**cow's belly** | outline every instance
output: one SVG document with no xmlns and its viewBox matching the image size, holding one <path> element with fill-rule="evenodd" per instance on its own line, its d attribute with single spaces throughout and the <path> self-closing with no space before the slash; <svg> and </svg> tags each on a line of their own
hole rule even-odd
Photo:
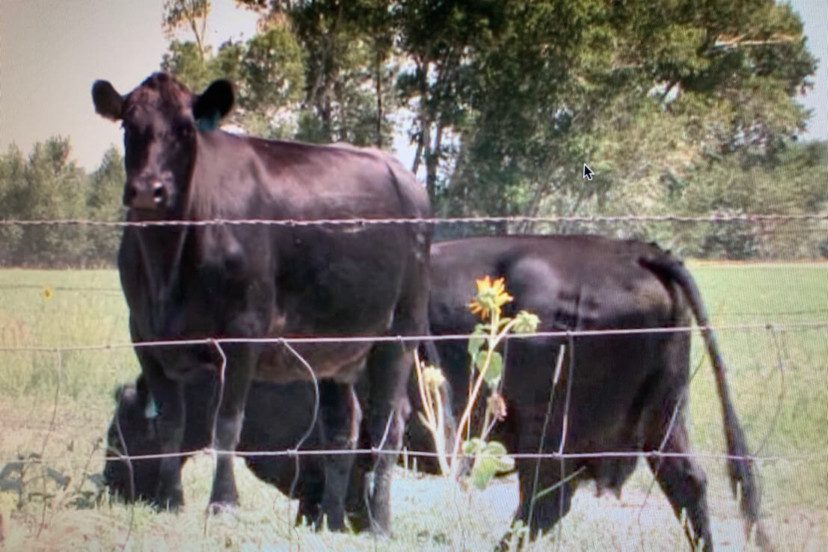
<svg viewBox="0 0 828 552">
<path fill-rule="evenodd" d="M 279 343 L 268 347 L 261 351 L 255 376 L 257 380 L 267 381 L 275 383 L 285 383 L 298 380 L 310 381 L 314 379 L 331 378 L 344 383 L 353 383 L 356 379 L 364 366 L 372 343 L 347 343 L 285 344 Z"/>
</svg>

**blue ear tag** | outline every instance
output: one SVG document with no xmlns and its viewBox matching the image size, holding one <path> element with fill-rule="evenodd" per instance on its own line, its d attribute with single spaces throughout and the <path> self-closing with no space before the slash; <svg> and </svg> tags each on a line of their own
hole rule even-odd
<svg viewBox="0 0 828 552">
<path fill-rule="evenodd" d="M 153 419 L 157 417 L 159 413 L 155 401 L 150 396 L 145 408 L 144 415 L 146 419 Z"/>
<path fill-rule="evenodd" d="M 218 128 L 220 120 L 220 115 L 216 110 L 211 116 L 207 117 L 202 117 L 197 120 L 197 126 L 198 130 L 206 132 L 212 131 Z"/>
</svg>

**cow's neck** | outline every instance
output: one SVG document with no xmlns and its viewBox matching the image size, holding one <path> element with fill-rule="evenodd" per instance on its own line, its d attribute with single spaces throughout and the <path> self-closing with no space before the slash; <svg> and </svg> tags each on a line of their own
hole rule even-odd
<svg viewBox="0 0 828 552">
<path fill-rule="evenodd" d="M 166 316 L 170 309 L 170 304 L 174 301 L 179 285 L 180 265 L 185 243 L 187 239 L 189 228 L 185 226 L 171 226 L 167 227 L 145 227 L 137 230 L 137 240 L 147 283 L 151 291 L 150 296 L 153 300 L 154 317 L 157 322 L 159 331 L 163 328 Z"/>
</svg>

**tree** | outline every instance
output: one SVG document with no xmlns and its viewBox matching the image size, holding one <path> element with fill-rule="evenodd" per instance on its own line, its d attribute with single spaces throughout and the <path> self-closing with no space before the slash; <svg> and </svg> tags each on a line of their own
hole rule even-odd
<svg viewBox="0 0 828 552">
<path fill-rule="evenodd" d="M 176 32 L 182 28 L 188 28 L 192 33 L 195 40 L 196 53 L 203 62 L 208 52 L 207 46 L 205 41 L 207 20 L 211 7 L 210 0 L 164 0 L 162 27 L 168 37 L 174 36 Z"/>
<path fill-rule="evenodd" d="M 390 143 L 393 132 L 392 114 L 397 103 L 392 84 L 396 70 L 394 66 L 394 21 L 391 9 L 394 3 L 387 0 L 269 0 L 241 0 L 239 4 L 258 11 L 265 24 L 275 20 L 292 29 L 304 53 L 304 88 L 298 138 L 315 142 L 344 141 L 361 145 L 373 144 L 381 146 Z"/>
<path fill-rule="evenodd" d="M 118 221 L 123 219 L 122 195 L 126 178 L 123 157 L 118 149 L 112 145 L 105 153 L 99 166 L 88 178 L 86 205 L 88 216 L 95 220 L 110 221 Z M 88 251 L 85 262 L 103 265 L 110 265 L 114 263 L 121 236 L 120 228 L 115 227 L 94 227 L 89 229 L 88 244 Z"/>
<path fill-rule="evenodd" d="M 808 115 L 793 99 L 796 93 L 808 87 L 816 63 L 805 46 L 801 22 L 789 6 L 769 0 L 712 0 L 702 3 L 686 0 L 665 3 L 656 10 L 645 0 L 537 0 L 529 3 L 517 0 L 239 0 L 239 4 L 261 13 L 262 33 L 277 26 L 305 55 L 289 58 L 304 78 L 301 107 L 280 98 L 282 112 L 298 113 L 295 136 L 306 140 L 388 144 L 393 119 L 406 109 L 414 115 L 408 130 L 416 149 L 413 170 L 422 168 L 435 211 L 443 215 L 540 215 L 664 213 L 673 210 L 676 189 L 710 167 L 742 166 L 746 158 L 772 159 L 803 129 Z M 256 103 L 251 88 L 247 109 L 271 119 L 276 99 Z M 249 82 L 281 82 L 239 70 L 236 75 L 243 91 Z M 589 183 L 581 178 L 581 167 L 587 161 L 599 176 Z M 633 235 L 645 235 L 651 230 L 642 224 L 628 228 Z M 227 59 L 242 59 L 250 47 L 237 44 L 238 54 Z M 510 231 L 529 230 L 527 226 L 513 226 Z M 279 135 L 290 135 L 290 128 L 282 127 Z M 241 67 L 241 61 L 222 70 Z"/>
<path fill-rule="evenodd" d="M 21 191 L 25 189 L 25 172 L 26 162 L 22 152 L 13 144 L 8 147 L 7 152 L 0 157 L 0 219 L 15 219 L 20 217 L 16 209 Z M 5 267 L 13 263 L 19 246 L 22 230 L 21 226 L 0 226 L 0 259 Z"/>
<path fill-rule="evenodd" d="M 814 61 L 805 48 L 800 21 L 788 7 L 761 0 L 736 4 L 719 0 L 700 7 L 690 2 L 673 2 L 654 10 L 648 2 L 568 2 L 540 1 L 525 5 L 509 4 L 506 29 L 479 62 L 477 88 L 472 104 L 477 119 L 463 135 L 459 166 L 443 196 L 452 208 L 483 212 L 541 214 L 658 212 L 666 207 L 661 183 L 665 174 L 685 175 L 701 160 L 749 149 L 765 155 L 801 129 L 807 114 L 794 102 L 793 93 L 808 84 L 807 77 L 814 70 Z M 601 177 L 585 185 L 580 177 L 581 164 L 590 161 Z"/>
<path fill-rule="evenodd" d="M 222 44 L 214 55 L 209 47 L 201 46 L 196 42 L 172 40 L 162 60 L 161 69 L 174 75 L 193 91 L 197 93 L 204 89 L 213 79 L 224 78 L 231 80 L 236 86 L 236 107 L 227 122 L 240 127 L 251 133 L 267 137 L 287 137 L 294 134 L 299 125 L 296 114 L 304 83 L 303 76 L 303 53 L 292 31 L 282 20 L 274 19 L 268 21 L 257 35 L 245 42 L 229 41 Z"/>
<path fill-rule="evenodd" d="M 694 214 L 715 212 L 725 214 L 786 214 L 795 215 L 828 211 L 828 142 L 815 142 L 804 144 L 788 141 L 778 145 L 772 157 L 751 155 L 747 153 L 731 155 L 722 160 L 714 160 L 696 168 L 690 176 L 675 188 L 672 197 L 673 208 L 681 213 Z M 694 228 L 675 229 L 674 234 L 681 237 L 682 252 L 688 255 L 737 259 L 758 256 L 772 258 L 788 257 L 801 258 L 814 258 L 823 255 L 820 248 L 827 243 L 824 224 L 816 222 L 766 221 L 756 225 L 733 224 Z"/>
<path fill-rule="evenodd" d="M 71 148 L 68 138 L 53 137 L 35 145 L 24 165 L 20 163 L 21 157 L 16 148 L 12 148 L 3 161 L 5 182 L 0 188 L 4 190 L 4 209 L 10 218 L 20 219 L 45 220 L 81 218 L 85 215 L 86 180 L 84 172 L 70 158 Z M 55 266 L 80 262 L 86 250 L 86 234 L 76 226 L 62 226 L 47 225 L 18 227 L 14 232 L 14 246 L 7 251 L 7 261 L 14 265 Z"/>
</svg>

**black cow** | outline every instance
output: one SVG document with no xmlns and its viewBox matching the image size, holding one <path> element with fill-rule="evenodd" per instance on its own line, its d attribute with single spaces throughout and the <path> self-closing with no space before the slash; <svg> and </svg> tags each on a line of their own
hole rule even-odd
<svg viewBox="0 0 828 552">
<path fill-rule="evenodd" d="M 162 446 L 158 437 L 157 411 L 143 376 L 139 376 L 135 384 L 124 385 L 116 392 L 117 410 L 107 432 L 108 456 L 104 471 L 104 480 L 111 493 L 129 501 L 135 500 L 150 501 L 154 498 L 160 469 L 160 458 L 151 458 L 129 460 L 117 458 L 159 454 Z M 313 414 L 316 398 L 312 383 L 298 381 L 285 384 L 253 381 L 246 402 L 245 419 L 236 450 L 245 453 L 255 453 L 294 450 L 301 444 L 300 450 L 319 450 L 324 442 L 321 423 L 314 424 Z M 323 464 L 319 456 L 255 455 L 244 454 L 243 458 L 250 470 L 260 479 L 275 486 L 282 492 L 299 498 L 297 520 L 317 524 L 321 521 L 321 505 L 325 479 Z M 185 385 L 185 399 L 188 418 L 182 442 L 182 451 L 198 450 L 211 445 L 211 419 L 217 387 L 215 379 L 208 376 Z M 347 510 L 361 515 L 360 503 L 352 503 Z"/>
<path fill-rule="evenodd" d="M 691 542 L 712 550 L 704 471 L 692 456 L 684 415 L 689 385 L 690 333 L 678 332 L 514 338 L 508 341 L 502 389 L 508 412 L 496 435 L 512 453 L 586 453 L 619 452 L 623 456 L 552 459 L 523 458 L 516 461 L 520 484 L 520 502 L 515 518 L 528 525 L 532 537 L 552 527 L 569 510 L 572 493 L 579 481 L 594 480 L 598 488 L 619 491 L 637 464 L 637 452 L 662 451 L 668 456 L 647 456 L 648 463 L 678 516 L 684 510 L 692 528 Z M 614 330 L 687 327 L 694 317 L 700 326 L 713 367 L 724 418 L 730 480 L 741 488 L 741 509 L 748 527 L 759 526 L 759 496 L 750 461 L 740 459 L 749 453 L 728 393 L 724 363 L 713 332 L 703 329 L 709 323 L 698 288 L 682 262 L 653 244 L 580 235 L 572 236 L 474 238 L 435 244 L 432 248 L 432 289 L 429 307 L 431 330 L 434 335 L 460 334 L 472 331 L 477 320 L 468 309 L 476 280 L 486 275 L 504 278 L 514 301 L 506 306 L 507 316 L 525 309 L 541 317 L 540 331 Z M 469 363 L 466 342 L 436 341 L 440 359 L 453 392 L 456 417 L 462 411 L 469 384 Z M 552 388 L 556 365 L 561 366 L 558 383 Z"/>
<path fill-rule="evenodd" d="M 250 338 L 418 335 L 426 330 L 430 233 L 427 226 L 410 224 L 300 224 L 315 219 L 422 218 L 431 213 L 424 189 L 390 155 L 346 146 L 319 146 L 238 136 L 213 128 L 234 104 L 231 83 L 218 80 L 197 96 L 170 76 L 161 73 L 153 75 L 124 97 L 107 82 L 98 80 L 91 89 L 96 112 L 110 119 L 123 121 L 126 177 L 124 200 L 132 226 L 125 228 L 118 259 L 121 282 L 130 311 L 130 329 L 134 343 L 162 340 L 203 340 L 203 344 L 136 347 L 143 375 L 159 409 L 157 427 L 163 453 L 178 453 L 184 440 L 186 411 L 182 385 L 204 370 L 223 378 L 223 391 L 215 421 L 214 443 L 219 453 L 210 501 L 213 510 L 238 503 L 231 454 L 238 442 L 247 392 L 252 379 L 283 383 L 296 380 L 323 379 L 320 416 L 326 448 L 340 449 L 354 446 L 351 430 L 355 416 L 351 385 L 362 372 L 366 374 L 371 406 L 366 424 L 372 445 L 391 452 L 401 445 L 401 412 L 411 360 L 411 349 L 396 342 L 348 341 L 317 343 L 250 342 Z M 324 457 L 325 485 L 321 507 L 332 529 L 344 528 L 344 500 L 352 460 L 346 454 Z M 376 458 L 370 506 L 375 529 L 384 533 L 390 529 L 389 491 L 394 455 L 381 453 Z M 154 499 L 160 507 L 177 508 L 182 502 L 180 458 L 173 455 L 162 459 Z M 146 226 L 150 223 L 182 220 L 201 223 L 215 219 L 231 222 L 219 224 Z M 239 223 L 247 219 L 282 221 L 280 225 Z"/>
<path fill-rule="evenodd" d="M 289 456 L 269 453 L 289 450 L 315 451 L 321 448 L 324 441 L 321 424 L 317 423 L 312 427 L 316 396 L 312 383 L 301 381 L 283 384 L 255 381 L 251 384 L 245 407 L 244 421 L 236 451 L 264 455 L 243 454 L 247 467 L 260 479 L 273 485 L 285 494 L 299 499 L 297 522 L 304 521 L 318 526 L 322 513 L 320 508 L 324 486 L 324 468 L 318 455 Z M 117 409 L 107 431 L 107 459 L 104 470 L 104 480 L 111 494 L 131 502 L 135 500 L 150 501 L 154 498 L 159 473 L 161 445 L 157 428 L 157 410 L 143 376 L 139 376 L 134 384 L 123 385 L 116 392 Z M 208 375 L 185 385 L 184 392 L 188 417 L 181 450 L 195 451 L 208 447 L 211 442 L 211 416 L 214 406 L 212 398 L 216 397 L 216 380 Z M 360 455 L 349 489 L 346 508 L 353 529 L 360 530 L 367 526 L 368 518 L 364 498 L 364 481 L 359 476 L 371 468 L 370 460 Z M 431 438 L 416 416 L 410 418 L 406 427 L 405 443 L 413 450 L 433 450 Z M 423 457 L 417 465 L 426 473 L 440 473 L 437 463 Z M 453 419 L 447 415 L 449 441 L 453 437 Z M 410 400 L 418 410 L 419 398 L 413 390 Z M 444 388 L 444 401 L 450 404 L 450 400 Z M 363 391 L 358 381 L 357 390 Z"/>
</svg>

